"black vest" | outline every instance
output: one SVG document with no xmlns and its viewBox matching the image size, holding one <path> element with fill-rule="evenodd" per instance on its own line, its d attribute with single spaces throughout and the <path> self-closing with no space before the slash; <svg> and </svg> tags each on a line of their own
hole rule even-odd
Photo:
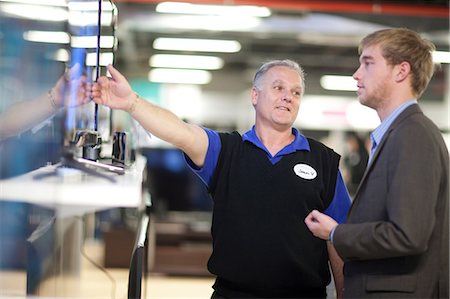
<svg viewBox="0 0 450 299">
<path fill-rule="evenodd" d="M 324 145 L 312 139 L 308 139 L 311 151 L 300 151 L 284 156 L 275 166 L 269 161 L 266 152 L 249 142 L 244 142 L 239 134 L 235 133 L 220 133 L 222 147 L 217 166 L 210 185 L 210 191 L 214 201 L 214 208 L 212 229 L 213 243 L 213 252 L 208 263 L 209 271 L 218 276 L 214 287 L 219 294 L 228 297 L 310 297 L 326 295 L 325 289 L 330 280 L 326 242 L 313 236 L 304 223 L 305 216 L 313 209 L 324 211 L 329 205 L 334 195 L 340 156 Z M 311 168 L 304 165 L 312 167 L 316 172 L 315 178 Z"/>
</svg>

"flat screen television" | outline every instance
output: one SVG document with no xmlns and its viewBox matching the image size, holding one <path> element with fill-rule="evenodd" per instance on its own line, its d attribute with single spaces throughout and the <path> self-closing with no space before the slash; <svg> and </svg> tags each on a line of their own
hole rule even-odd
<svg viewBox="0 0 450 299">
<path fill-rule="evenodd" d="M 147 187 L 150 193 L 153 207 L 156 211 L 203 212 L 212 211 L 212 201 L 203 182 L 188 166 L 183 155 L 182 151 L 176 148 L 142 148 L 141 152 L 147 159 Z"/>
</svg>

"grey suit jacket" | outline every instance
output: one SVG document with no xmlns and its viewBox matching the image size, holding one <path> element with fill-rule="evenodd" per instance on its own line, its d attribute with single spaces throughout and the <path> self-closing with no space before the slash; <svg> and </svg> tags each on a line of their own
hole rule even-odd
<svg viewBox="0 0 450 299">
<path fill-rule="evenodd" d="M 390 127 L 379 144 L 360 184 L 345 224 L 338 225 L 334 233 L 333 242 L 338 253 L 344 260 L 344 270 L 345 284 L 344 297 L 349 298 L 448 298 L 449 294 L 449 153 L 438 128 L 422 112 L 418 105 L 412 105 L 402 112 Z"/>
</svg>

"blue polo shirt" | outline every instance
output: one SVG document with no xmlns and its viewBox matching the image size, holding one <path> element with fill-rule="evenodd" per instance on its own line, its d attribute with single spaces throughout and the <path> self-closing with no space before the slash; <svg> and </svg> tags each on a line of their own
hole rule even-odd
<svg viewBox="0 0 450 299">
<path fill-rule="evenodd" d="M 209 140 L 209 145 L 203 168 L 198 168 L 187 156 L 186 159 L 189 166 L 201 179 L 208 187 L 217 164 L 219 155 L 221 150 L 221 142 L 218 132 L 212 130 L 207 128 L 204 128 Z M 294 141 L 279 151 L 276 155 L 272 156 L 256 135 L 255 128 L 254 127 L 242 136 L 244 141 L 247 141 L 252 143 L 266 152 L 268 158 L 272 164 L 275 164 L 281 160 L 283 156 L 299 150 L 303 150 L 310 151 L 310 147 L 307 138 L 298 132 L 298 130 L 294 128 L 292 130 L 295 137 Z M 344 223 L 346 219 L 347 213 L 351 204 L 351 200 L 341 174 L 339 170 L 338 173 L 334 196 L 332 201 L 324 213 L 335 219 L 339 223 Z"/>
</svg>

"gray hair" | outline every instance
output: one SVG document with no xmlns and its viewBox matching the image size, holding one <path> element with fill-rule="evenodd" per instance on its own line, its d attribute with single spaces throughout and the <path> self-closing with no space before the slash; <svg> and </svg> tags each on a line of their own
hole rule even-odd
<svg viewBox="0 0 450 299">
<path fill-rule="evenodd" d="M 264 76 L 270 69 L 274 67 L 281 66 L 287 67 L 297 72 L 300 78 L 301 84 L 301 92 L 302 96 L 304 94 L 305 86 L 305 75 L 303 69 L 299 65 L 297 62 L 287 59 L 283 59 L 285 60 L 272 60 L 265 63 L 259 68 L 255 74 L 253 81 L 253 87 L 260 89 L 260 84 L 261 80 Z"/>
</svg>

